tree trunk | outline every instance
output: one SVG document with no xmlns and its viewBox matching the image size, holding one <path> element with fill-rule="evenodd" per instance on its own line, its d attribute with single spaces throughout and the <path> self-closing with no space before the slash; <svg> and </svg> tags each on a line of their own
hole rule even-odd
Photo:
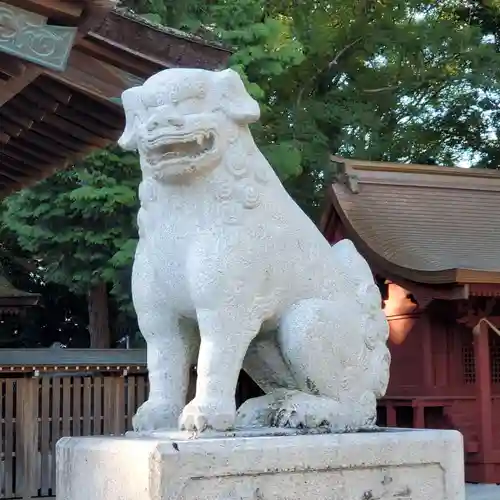
<svg viewBox="0 0 500 500">
<path fill-rule="evenodd" d="M 90 287 L 88 294 L 89 327 L 90 341 L 90 347 L 100 349 L 111 348 L 111 335 L 109 327 L 108 308 L 108 293 L 106 283 L 101 282 Z"/>
</svg>

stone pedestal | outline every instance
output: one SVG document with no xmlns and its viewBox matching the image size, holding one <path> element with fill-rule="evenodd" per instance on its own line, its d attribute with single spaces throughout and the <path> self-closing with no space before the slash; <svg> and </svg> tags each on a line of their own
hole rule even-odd
<svg viewBox="0 0 500 500">
<path fill-rule="evenodd" d="M 238 499 L 301 500 L 465 500 L 462 436 L 454 431 L 385 430 L 371 433 L 262 436 L 240 433 L 233 435 L 208 435 L 198 439 L 184 433 L 159 433 L 151 437 L 128 437 L 64 438 L 57 444 L 57 500 L 163 500 L 172 499 L 195 500 L 234 500 Z"/>
</svg>

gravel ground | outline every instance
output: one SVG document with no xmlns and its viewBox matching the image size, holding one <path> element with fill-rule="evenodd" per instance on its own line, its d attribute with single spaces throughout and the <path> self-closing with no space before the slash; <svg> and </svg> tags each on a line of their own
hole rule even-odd
<svg viewBox="0 0 500 500">
<path fill-rule="evenodd" d="M 466 486 L 467 492 L 467 500 L 500 500 L 500 486 L 492 485 L 477 485 L 469 484 Z"/>
</svg>

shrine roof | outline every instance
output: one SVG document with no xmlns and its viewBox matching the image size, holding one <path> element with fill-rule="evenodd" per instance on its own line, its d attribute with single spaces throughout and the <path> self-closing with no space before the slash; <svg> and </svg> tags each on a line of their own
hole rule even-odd
<svg viewBox="0 0 500 500">
<path fill-rule="evenodd" d="M 8 32 L 9 37 L 0 37 L 0 197 L 46 177 L 55 171 L 72 165 L 76 159 L 116 141 L 123 129 L 124 119 L 120 96 L 124 90 L 140 83 L 153 74 L 163 69 L 175 67 L 190 67 L 212 69 L 224 68 L 231 53 L 224 47 L 178 31 L 153 24 L 129 11 L 117 8 L 113 0 L 0 0 L 0 31 Z M 21 43 L 24 39 L 23 26 L 36 29 L 40 45 Z"/>
<path fill-rule="evenodd" d="M 16 313 L 23 308 L 37 305 L 40 299 L 40 294 L 29 293 L 18 289 L 12 285 L 0 270 L 0 312 L 4 313 L 8 312 L 12 313 Z"/>
<path fill-rule="evenodd" d="M 329 207 L 323 218 L 322 229 L 324 233 L 335 216 L 340 220 L 347 236 L 351 238 L 370 264 L 389 275 L 424 284 L 468 284 L 483 283 L 500 284 L 500 171 L 483 169 L 433 166 L 350 160 L 335 157 L 331 160 L 340 168 L 339 175 L 329 191 Z"/>
</svg>

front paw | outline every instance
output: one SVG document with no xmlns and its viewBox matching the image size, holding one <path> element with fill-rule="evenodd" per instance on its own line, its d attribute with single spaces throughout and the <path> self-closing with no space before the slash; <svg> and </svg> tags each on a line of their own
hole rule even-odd
<svg viewBox="0 0 500 500">
<path fill-rule="evenodd" d="M 182 430 L 201 432 L 207 430 L 226 431 L 232 429 L 234 426 L 236 415 L 236 409 L 234 404 L 225 406 L 220 404 L 220 402 L 199 402 L 195 398 L 185 407 L 179 420 L 179 425 Z"/>
<path fill-rule="evenodd" d="M 169 429 L 169 430 L 177 428 L 177 423 L 181 408 L 173 406 L 167 402 L 162 400 L 148 400 L 140 406 L 132 420 L 134 431 L 143 433 Z"/>
</svg>

